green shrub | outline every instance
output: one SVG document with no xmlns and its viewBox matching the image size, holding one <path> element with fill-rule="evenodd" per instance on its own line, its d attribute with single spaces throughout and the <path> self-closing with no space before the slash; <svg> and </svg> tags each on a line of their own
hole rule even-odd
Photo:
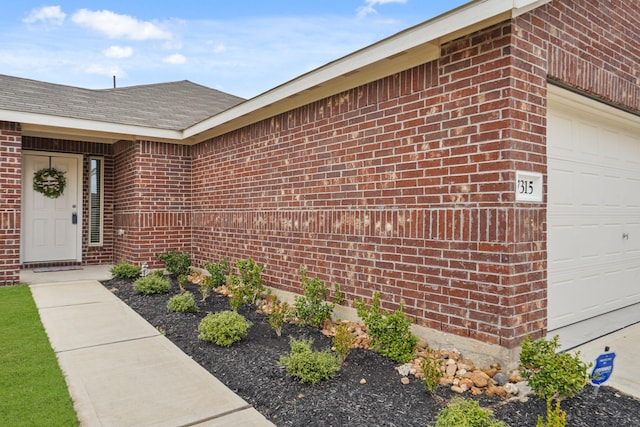
<svg viewBox="0 0 640 427">
<path fill-rule="evenodd" d="M 429 393 L 434 394 L 438 386 L 443 375 L 441 368 L 442 364 L 442 359 L 430 355 L 430 356 L 423 359 L 421 366 L 423 373 L 421 380 L 424 387 Z"/>
<path fill-rule="evenodd" d="M 185 292 L 181 294 L 175 295 L 168 300 L 167 306 L 168 310 L 172 312 L 196 312 L 198 309 L 195 303 L 194 295 L 189 291 L 185 291 Z"/>
<path fill-rule="evenodd" d="M 212 342 L 220 346 L 227 347 L 236 342 L 246 337 L 248 330 L 253 324 L 235 311 L 224 311 L 216 314 L 210 313 L 202 319 L 198 327 L 199 339 Z"/>
<path fill-rule="evenodd" d="M 397 362 L 401 363 L 405 363 L 414 358 L 415 352 L 414 348 L 417 343 L 417 339 L 410 331 L 411 320 L 407 318 L 402 310 L 402 306 L 392 314 L 385 313 L 380 309 L 379 292 L 374 293 L 371 309 L 367 310 L 365 303 L 359 300 L 355 302 L 357 313 L 366 325 L 375 350 Z"/>
<path fill-rule="evenodd" d="M 257 265 L 251 257 L 246 260 L 239 260 L 236 264 L 239 271 L 243 286 L 242 291 L 244 298 L 244 302 L 254 304 L 259 297 L 265 292 L 265 288 L 263 284 L 262 273 L 265 265 Z"/>
<path fill-rule="evenodd" d="M 210 294 L 212 289 L 214 288 L 213 283 L 212 279 L 211 281 L 211 276 L 207 276 L 203 280 L 202 279 L 198 285 L 199 291 L 202 297 L 201 301 L 203 302 L 207 299 Z"/>
<path fill-rule="evenodd" d="M 462 399 L 464 398 L 454 397 L 448 406 L 439 411 L 436 420 L 435 427 L 508 427 L 507 424 L 495 418 L 491 410 L 481 408 L 477 401 Z"/>
<path fill-rule="evenodd" d="M 298 340 L 291 338 L 290 345 L 291 350 L 288 356 L 282 356 L 279 361 L 279 364 L 286 367 L 288 375 L 303 383 L 308 383 L 315 384 L 322 380 L 334 377 L 339 368 L 340 364 L 338 360 L 329 350 L 321 351 L 313 351 L 311 347 L 313 341 L 304 339 Z"/>
<path fill-rule="evenodd" d="M 285 321 L 289 314 L 289 306 L 287 302 L 279 303 L 276 301 L 273 305 L 271 312 L 269 313 L 268 320 L 269 324 L 272 328 L 276 332 L 277 336 L 281 336 L 282 327 Z"/>
<path fill-rule="evenodd" d="M 536 427 L 566 427 L 566 412 L 560 408 L 560 402 L 556 401 L 555 407 L 552 407 L 552 399 L 547 397 L 546 404 L 546 423 L 542 416 L 539 416 L 537 422 Z"/>
<path fill-rule="evenodd" d="M 335 293 L 334 299 L 334 303 L 339 305 L 343 303 L 345 300 L 344 294 L 341 290 L 339 283 L 335 283 L 334 286 L 334 295 Z"/>
<path fill-rule="evenodd" d="M 175 276 L 176 278 L 182 275 L 188 276 L 191 265 L 191 258 L 189 253 L 187 252 L 178 253 L 175 249 L 161 254 L 156 254 L 156 257 L 164 264 L 167 271 Z"/>
<path fill-rule="evenodd" d="M 229 273 L 230 267 L 228 260 L 226 258 L 222 258 L 220 262 L 214 263 L 206 262 L 204 265 L 205 270 L 207 270 L 210 275 L 208 280 L 210 281 L 210 286 L 216 288 L 221 286 L 226 283 L 226 277 Z"/>
<path fill-rule="evenodd" d="M 335 334 L 332 339 L 333 348 L 340 362 L 343 363 L 346 359 L 351 350 L 351 347 L 355 341 L 355 337 L 350 333 L 348 325 L 344 324 L 339 324 L 336 328 Z"/>
<path fill-rule="evenodd" d="M 303 326 L 309 326 L 320 327 L 325 319 L 330 319 L 334 308 L 333 304 L 326 302 L 329 295 L 329 290 L 319 278 L 309 278 L 307 275 L 307 269 L 303 265 L 300 270 L 301 280 L 301 284 L 304 296 L 296 296 L 294 304 L 299 324 Z"/>
<path fill-rule="evenodd" d="M 125 261 L 123 261 L 111 267 L 110 271 L 113 277 L 119 279 L 132 279 L 140 277 L 141 273 L 141 267 L 133 265 Z"/>
<path fill-rule="evenodd" d="M 170 288 L 170 284 L 168 280 L 163 278 L 156 275 L 150 275 L 138 279 L 133 283 L 133 287 L 137 292 L 142 293 L 148 295 L 152 294 L 167 293 Z"/>
<path fill-rule="evenodd" d="M 245 301 L 245 292 L 244 285 L 241 278 L 237 276 L 229 276 L 229 283 L 228 287 L 230 292 L 229 299 L 230 304 L 233 310 L 237 312 L 239 308 Z"/>
<path fill-rule="evenodd" d="M 587 384 L 589 377 L 587 371 L 589 366 L 580 360 L 579 352 L 574 355 L 565 352 L 557 353 L 560 346 L 557 334 L 551 341 L 543 338 L 531 341 L 530 337 L 525 338 L 521 344 L 520 362 L 523 368 L 522 373 L 523 378 L 527 380 L 530 386 L 539 398 L 559 400 L 572 397 Z"/>
</svg>

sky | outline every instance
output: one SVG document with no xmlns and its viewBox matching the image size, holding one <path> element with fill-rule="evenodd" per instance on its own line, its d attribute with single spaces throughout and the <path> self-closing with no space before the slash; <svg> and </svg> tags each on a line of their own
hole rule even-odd
<svg viewBox="0 0 640 427">
<path fill-rule="evenodd" d="M 23 0 L 3 3 L 0 33 L 0 73 L 20 77 L 73 86 L 96 89 L 112 88 L 115 75 L 117 87 L 186 80 L 246 98 L 251 98 L 307 72 L 468 2 L 468 0 L 206 0 L 156 1 L 140 0 L 84 1 L 64 0 L 42 1 Z"/>
</svg>

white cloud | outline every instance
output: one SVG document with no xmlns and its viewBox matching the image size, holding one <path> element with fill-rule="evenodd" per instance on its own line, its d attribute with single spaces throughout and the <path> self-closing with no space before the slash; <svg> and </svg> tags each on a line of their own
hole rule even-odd
<svg viewBox="0 0 640 427">
<path fill-rule="evenodd" d="M 94 64 L 93 64 L 88 66 L 84 67 L 84 72 L 91 74 L 95 74 L 108 76 L 125 77 L 127 76 L 127 73 L 118 66 L 110 66 L 112 67 Z"/>
<path fill-rule="evenodd" d="M 23 22 L 30 24 L 35 23 L 39 21 L 50 23 L 57 25 L 62 25 L 67 15 L 61 10 L 60 6 L 47 6 L 45 7 L 37 8 L 30 11 L 29 15 L 23 19 Z"/>
<path fill-rule="evenodd" d="M 94 30 L 104 34 L 111 38 L 123 38 L 135 40 L 164 39 L 171 39 L 172 33 L 163 30 L 155 24 L 151 22 L 140 21 L 130 16 L 117 14 L 108 10 L 96 11 L 92 11 L 85 9 L 81 9 L 72 16 L 73 22 L 77 24 Z"/>
<path fill-rule="evenodd" d="M 391 3 L 397 3 L 404 4 L 408 0 L 365 0 L 365 5 L 358 8 L 357 13 L 358 18 L 363 18 L 370 14 L 376 14 L 377 12 L 374 6 L 381 5 Z"/>
<path fill-rule="evenodd" d="M 133 56 L 133 48 L 126 46 L 111 46 L 101 52 L 106 56 L 113 58 L 127 58 Z"/>
<path fill-rule="evenodd" d="M 186 59 L 187 60 L 185 56 L 180 54 L 174 54 L 169 56 L 168 56 L 163 59 L 164 62 L 172 64 L 182 64 L 186 63 Z"/>
</svg>

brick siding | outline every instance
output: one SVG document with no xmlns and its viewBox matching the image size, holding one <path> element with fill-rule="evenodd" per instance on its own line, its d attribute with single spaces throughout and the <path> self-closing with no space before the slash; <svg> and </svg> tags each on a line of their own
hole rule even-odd
<svg viewBox="0 0 640 427">
<path fill-rule="evenodd" d="M 338 283 L 349 301 L 362 298 L 370 300 L 374 291 L 381 291 L 383 308 L 393 309 L 403 302 L 405 311 L 425 326 L 511 348 L 524 333 L 539 333 L 544 327 L 545 270 L 543 230 L 544 206 L 515 204 L 512 184 L 516 167 L 544 172 L 544 108 L 532 105 L 523 112 L 522 106 L 533 104 L 513 80 L 523 72 L 510 55 L 513 38 L 509 22 L 443 45 L 441 59 L 331 97 L 193 148 L 194 198 L 194 252 L 199 260 L 227 256 L 233 260 L 250 256 L 267 265 L 265 270 L 268 283 L 288 291 L 300 292 L 298 270 L 301 264 L 329 283 Z M 534 81 L 544 95 L 545 75 Z"/>
<path fill-rule="evenodd" d="M 146 262 L 152 267 L 161 267 L 154 254 L 170 250 L 191 251 L 191 159 L 188 146 L 168 144 L 146 141 L 137 141 L 133 142 L 121 141 L 115 145 L 114 151 L 115 161 L 115 201 L 114 206 L 115 262 L 126 261 L 138 264 Z M 117 230 L 122 230 L 124 234 L 119 235 Z"/>
<path fill-rule="evenodd" d="M 517 169 L 546 173 L 546 91 L 547 77 L 599 95 L 616 103 L 637 109 L 637 54 L 625 60 L 620 52 L 637 52 L 637 36 L 614 29 L 610 17 L 602 15 L 596 3 L 555 2 L 523 16 L 443 45 L 441 59 L 289 112 L 197 146 L 193 150 L 193 252 L 200 261 L 226 256 L 233 260 L 250 256 L 266 264 L 267 282 L 277 287 L 299 293 L 298 267 L 303 264 L 328 283 L 338 282 L 349 300 L 370 299 L 374 290 L 380 290 L 384 307 L 392 309 L 402 303 L 421 325 L 513 349 L 525 335 L 542 336 L 546 331 L 546 206 L 542 203 L 516 203 L 513 183 Z M 620 80 L 611 87 L 608 79 L 588 79 L 570 70 L 584 66 L 585 56 L 577 53 L 569 26 L 585 41 L 590 31 L 577 25 L 577 19 L 607 40 L 606 45 L 591 43 L 592 56 L 601 58 L 591 66 Z M 604 67 L 602 57 L 616 57 L 617 70 Z M 616 16 L 622 14 L 623 2 L 613 2 Z M 624 19 L 637 23 L 637 13 Z M 627 83 L 632 90 L 619 91 Z"/>
<path fill-rule="evenodd" d="M 561 82 L 571 87 L 626 109 L 636 112 L 640 111 L 640 39 L 637 32 L 640 27 L 640 9 L 636 0 L 584 0 L 580 1 L 555 1 L 519 18 L 517 23 L 522 32 L 526 32 L 544 44 L 549 46 L 547 53 L 549 64 L 548 74 L 551 80 Z"/>
<path fill-rule="evenodd" d="M 0 285 L 7 285 L 19 283 L 20 247 L 20 221 L 21 199 L 21 176 L 22 172 L 21 161 L 21 128 L 19 124 L 0 121 Z"/>
</svg>

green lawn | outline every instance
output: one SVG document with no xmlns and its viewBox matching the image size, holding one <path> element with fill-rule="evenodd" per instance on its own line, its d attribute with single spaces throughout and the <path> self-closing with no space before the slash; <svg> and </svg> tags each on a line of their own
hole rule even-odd
<svg viewBox="0 0 640 427">
<path fill-rule="evenodd" d="M 0 426 L 75 426 L 79 424 L 65 381 L 43 327 L 29 288 L 24 286 L 0 287 Z"/>
</svg>

